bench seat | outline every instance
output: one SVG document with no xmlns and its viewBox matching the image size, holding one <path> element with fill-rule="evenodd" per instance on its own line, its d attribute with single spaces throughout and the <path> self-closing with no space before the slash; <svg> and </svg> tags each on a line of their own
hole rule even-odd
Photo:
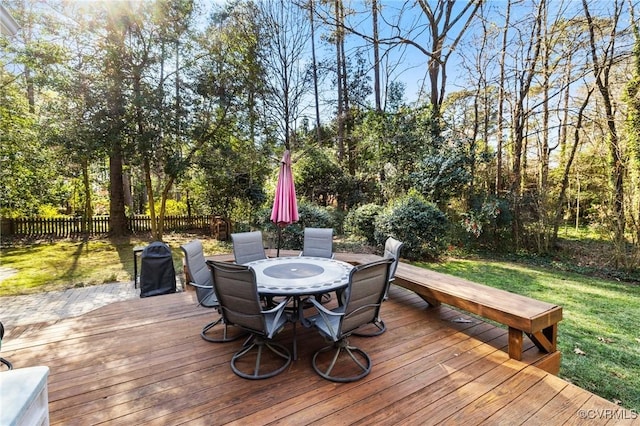
<svg viewBox="0 0 640 426">
<path fill-rule="evenodd" d="M 509 356 L 520 361 L 522 354 L 523 333 L 526 333 L 541 351 L 551 353 L 557 351 L 557 324 L 562 318 L 562 307 L 503 290 L 472 282 L 468 280 L 437 272 L 404 263 L 399 263 L 394 284 L 402 286 L 415 292 L 431 305 L 436 306 L 442 302 L 505 325 L 509 328 Z"/>
</svg>

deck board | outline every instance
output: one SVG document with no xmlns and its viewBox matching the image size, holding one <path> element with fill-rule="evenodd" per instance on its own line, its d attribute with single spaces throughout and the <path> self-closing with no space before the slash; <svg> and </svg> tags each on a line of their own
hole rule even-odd
<svg viewBox="0 0 640 426">
<path fill-rule="evenodd" d="M 111 424 L 205 425 L 220 424 L 456 424 L 511 424 L 514 420 L 534 424 L 582 423 L 577 410 L 618 410 L 618 406 L 530 365 L 537 360 L 537 348 L 525 338 L 526 362 L 510 360 L 504 350 L 508 338 L 506 330 L 446 306 L 431 308 L 420 298 L 406 289 L 392 286 L 389 300 L 383 304 L 382 316 L 389 330 L 380 336 L 371 338 L 352 338 L 352 342 L 366 350 L 373 359 L 373 371 L 360 381 L 343 385 L 329 382 L 314 374 L 310 364 L 312 353 L 326 344 L 316 331 L 297 327 L 299 357 L 286 372 L 268 380 L 248 381 L 235 376 L 228 365 L 231 357 L 243 341 L 213 345 L 198 336 L 202 325 L 216 317 L 215 311 L 196 306 L 194 294 L 189 292 L 114 303 L 77 317 L 28 327 L 7 328 L 2 355 L 13 362 L 15 368 L 47 364 L 51 369 L 48 384 L 51 423 L 68 425 Z M 275 340 L 291 346 L 292 329 L 289 325 Z M 607 419 L 594 419 L 595 423 L 605 423 Z"/>
</svg>

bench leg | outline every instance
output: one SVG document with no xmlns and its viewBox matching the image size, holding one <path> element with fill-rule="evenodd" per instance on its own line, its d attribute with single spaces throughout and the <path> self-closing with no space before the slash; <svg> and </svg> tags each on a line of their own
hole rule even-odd
<svg viewBox="0 0 640 426">
<path fill-rule="evenodd" d="M 509 326 L 508 333 L 508 349 L 509 357 L 516 360 L 521 360 L 522 356 L 523 335 L 523 331 L 510 327 Z"/>
<path fill-rule="evenodd" d="M 542 351 L 548 353 L 552 353 L 556 351 L 557 343 L 557 324 L 554 324 L 540 331 L 528 335 L 535 345 Z M 523 335 L 523 331 L 510 327 L 509 326 L 508 344 L 509 357 L 520 361 L 522 357 Z"/>
<path fill-rule="evenodd" d="M 436 307 L 441 305 L 441 302 L 435 299 L 430 298 L 420 294 L 417 295 L 424 300 L 426 302 L 432 307 Z"/>
<path fill-rule="evenodd" d="M 551 353 L 556 351 L 557 341 L 557 323 L 551 326 L 546 328 L 541 331 L 534 333 L 529 336 L 534 343 L 540 350 L 544 352 Z"/>
</svg>

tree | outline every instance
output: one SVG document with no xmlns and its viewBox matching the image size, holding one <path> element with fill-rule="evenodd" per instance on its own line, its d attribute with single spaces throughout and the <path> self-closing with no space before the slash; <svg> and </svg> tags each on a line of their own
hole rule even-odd
<svg viewBox="0 0 640 426">
<path fill-rule="evenodd" d="M 631 205 L 631 218 L 635 228 L 635 245 L 640 247 L 640 29 L 638 23 L 635 19 L 635 14 L 633 6 L 629 0 L 629 12 L 631 20 L 631 28 L 635 41 L 633 49 L 633 62 L 632 77 L 628 82 L 625 89 L 624 98 L 627 104 L 628 110 L 626 120 L 626 130 L 628 142 L 629 158 L 629 167 L 631 198 L 636 200 Z"/>
<path fill-rule="evenodd" d="M 429 99 L 435 119 L 439 121 L 441 105 L 444 100 L 447 81 L 447 63 L 474 18 L 483 0 L 472 0 L 458 7 L 455 0 L 432 2 L 428 0 L 419 0 L 415 2 L 405 2 L 399 11 L 395 12 L 393 17 L 382 16 L 383 20 L 388 23 L 392 33 L 387 36 L 377 38 L 362 31 L 355 26 L 338 19 L 338 14 L 333 22 L 337 28 L 343 28 L 353 34 L 357 35 L 375 46 L 386 45 L 395 48 L 402 46 L 409 46 L 415 48 L 427 58 L 426 74 L 430 84 L 429 93 Z"/>
<path fill-rule="evenodd" d="M 249 3 L 239 3 L 220 9 L 214 14 L 202 41 L 202 58 L 197 68 L 195 89 L 199 96 L 199 120 L 206 118 L 207 125 L 194 127 L 193 139 L 203 143 L 194 157 L 199 167 L 191 171 L 198 179 L 209 211 L 229 219 L 234 216 L 250 223 L 252 215 L 266 198 L 263 187 L 270 172 L 277 168 L 271 167 L 277 131 L 267 108 L 266 68 L 262 60 L 262 51 L 265 35 L 261 26 L 261 13 L 257 6 Z"/>
<path fill-rule="evenodd" d="M 42 108 L 40 102 L 46 104 L 55 99 L 55 94 L 48 90 L 56 80 L 54 70 L 63 56 L 62 48 L 49 41 L 51 30 L 57 24 L 52 20 L 46 20 L 40 12 L 39 5 L 26 1 L 15 1 L 8 5 L 11 13 L 19 23 L 20 29 L 12 39 L 0 35 L 0 127 L 0 185 L 2 214 L 10 216 L 33 215 L 37 214 L 41 205 L 60 206 L 68 196 L 62 176 L 65 166 L 56 158 L 60 156 L 49 143 L 51 133 L 47 125 L 47 120 L 41 119 Z"/>
<path fill-rule="evenodd" d="M 314 102 L 315 110 L 317 143 L 321 143 L 321 125 L 320 114 L 319 91 L 318 73 L 317 66 L 316 52 L 315 29 L 314 6 L 315 0 L 309 0 L 308 4 L 310 20 L 310 32 L 311 42 L 312 64 L 314 95 Z"/>
<path fill-rule="evenodd" d="M 611 174 L 610 175 L 613 197 L 614 241 L 618 246 L 625 244 L 624 182 L 624 162 L 622 148 L 617 132 L 610 75 L 616 59 L 616 38 L 617 26 L 622 10 L 622 3 L 616 0 L 613 4 L 614 9 L 609 22 L 595 22 L 591 15 L 587 0 L 581 0 L 584 10 L 589 30 L 589 37 L 591 52 L 591 62 L 596 85 L 603 101 L 606 120 L 607 136 L 607 141 L 609 149 Z"/>
<path fill-rule="evenodd" d="M 110 196 L 109 221 L 110 235 L 115 236 L 121 236 L 127 234 L 127 224 L 124 197 L 123 167 L 125 154 L 125 147 L 123 142 L 127 134 L 126 123 L 125 75 L 126 65 L 123 59 L 126 57 L 125 42 L 129 28 L 129 16 L 121 9 L 106 10 L 106 35 L 103 46 L 105 54 L 103 74 L 105 78 L 105 101 L 103 109 L 98 116 L 109 152 L 109 192 Z"/>
<path fill-rule="evenodd" d="M 54 158 L 47 146 L 39 136 L 37 121 L 36 117 L 29 112 L 29 106 L 27 98 L 17 84 L 8 82 L 10 77 L 2 73 L 0 77 L 0 151 L 0 186 L 1 200 L 0 211 L 3 217 L 10 217 L 34 215 L 38 213 L 38 206 L 48 203 L 58 206 L 61 200 L 55 196 L 58 181 Z"/>
<path fill-rule="evenodd" d="M 310 33 L 309 21 L 304 14 L 304 9 L 289 1 L 283 0 L 265 0 L 257 3 L 260 23 L 262 48 L 260 52 L 260 57 L 266 73 L 265 80 L 265 112 L 271 120 L 278 128 L 278 135 L 285 147 L 291 150 L 295 148 L 292 137 L 295 133 L 296 124 L 302 112 L 303 98 L 309 89 L 311 81 L 309 77 L 308 62 L 305 55 Z"/>
</svg>

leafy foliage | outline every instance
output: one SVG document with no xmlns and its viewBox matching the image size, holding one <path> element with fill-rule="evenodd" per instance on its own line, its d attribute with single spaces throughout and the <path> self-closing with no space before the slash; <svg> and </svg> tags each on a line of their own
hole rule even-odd
<svg viewBox="0 0 640 426">
<path fill-rule="evenodd" d="M 339 183 L 343 177 L 343 172 L 339 165 L 328 156 L 326 150 L 322 150 L 315 148 L 310 148 L 304 152 L 304 154 L 295 164 L 293 168 L 297 194 L 307 199 L 320 205 L 327 205 L 339 191 Z"/>
<path fill-rule="evenodd" d="M 477 240 L 487 242 L 491 240 L 495 233 L 506 228 L 511 225 L 511 213 L 508 201 L 503 199 L 492 197 L 482 199 L 478 198 L 471 199 L 471 209 L 461 215 L 461 225 L 466 232 Z"/>
<path fill-rule="evenodd" d="M 406 196 L 394 202 L 377 217 L 375 236 L 376 241 L 381 245 L 390 236 L 404 242 L 403 257 L 413 260 L 429 258 L 433 259 L 437 258 L 443 253 L 447 246 L 446 236 L 449 223 L 447 217 L 435 204 L 427 201 L 413 190 Z"/>
<path fill-rule="evenodd" d="M 29 112 L 26 99 L 18 93 L 18 87 L 13 84 L 7 84 L 0 89 L 0 154 L 1 167 L 0 174 L 0 192 L 2 200 L 2 216 L 32 215 L 37 213 L 39 204 L 62 205 L 67 195 L 64 191 L 64 186 L 56 167 L 58 163 L 55 159 L 55 151 L 44 142 L 39 136 L 39 127 L 35 116 Z"/>
<path fill-rule="evenodd" d="M 461 141 L 445 143 L 439 140 L 432 151 L 424 156 L 418 165 L 418 170 L 411 175 L 415 187 L 423 195 L 436 203 L 443 204 L 456 195 L 460 194 L 467 184 L 471 183 L 472 177 L 470 171 L 470 167 L 472 159 L 464 152 Z"/>
<path fill-rule="evenodd" d="M 376 242 L 375 236 L 376 220 L 379 215 L 383 210 L 383 207 L 376 204 L 369 203 L 371 204 L 366 204 L 350 211 L 347 215 L 345 222 L 345 231 L 356 236 L 364 237 L 368 243 L 374 245 Z"/>
</svg>

